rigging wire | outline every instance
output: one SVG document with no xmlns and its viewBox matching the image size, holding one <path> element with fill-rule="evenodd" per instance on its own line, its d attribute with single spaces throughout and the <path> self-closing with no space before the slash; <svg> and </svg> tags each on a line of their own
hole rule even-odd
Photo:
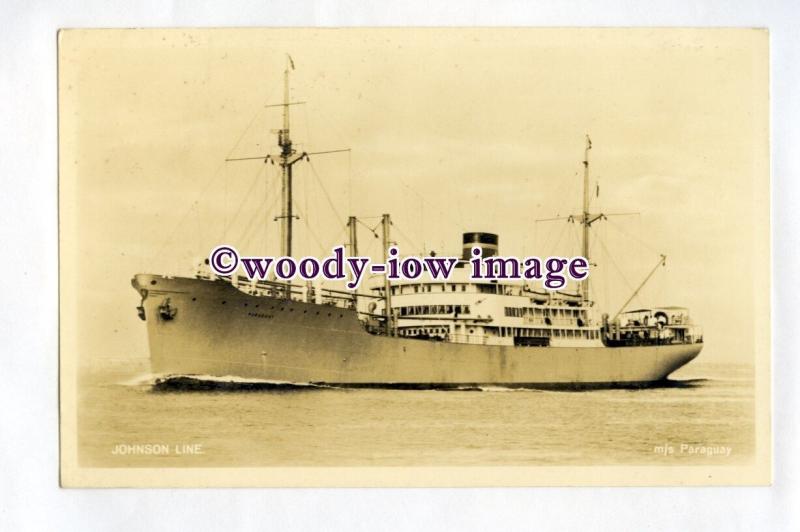
<svg viewBox="0 0 800 532">
<path fill-rule="evenodd" d="M 604 251 L 610 262 L 616 269 L 627 288 L 632 292 L 634 292 L 634 289 L 628 281 L 621 269 L 614 260 L 612 256 L 601 239 L 597 239 Z M 640 302 L 638 293 L 635 297 L 636 300 Z"/>
<path fill-rule="evenodd" d="M 321 255 L 327 253 L 327 251 L 322 243 L 322 239 L 314 232 L 312 228 L 313 224 L 311 224 L 308 215 L 300 209 L 299 203 L 295 198 L 294 204 L 305 223 L 306 228 L 320 249 Z M 346 227 L 342 227 L 333 239 L 334 245 L 335 245 L 344 241 L 340 238 L 346 233 Z"/>
<path fill-rule="evenodd" d="M 248 246 L 252 239 L 258 235 L 258 232 L 254 232 L 251 236 L 250 232 L 257 220 L 269 220 L 269 214 L 275 206 L 280 196 L 277 190 L 273 191 L 272 197 L 272 201 L 266 209 L 263 209 L 270 197 L 270 192 L 269 185 L 270 179 L 264 179 L 264 196 L 258 208 L 253 212 L 243 233 L 241 239 Z M 265 223 L 260 225 L 264 230 L 264 250 L 268 250 L 269 238 L 269 225 Z M 277 168 L 273 172 L 273 178 L 278 175 Z"/>
<path fill-rule="evenodd" d="M 165 238 L 161 246 L 157 248 L 156 257 L 161 256 L 170 244 L 177 233 L 183 226 L 190 215 L 204 198 L 211 188 L 211 185 L 215 183 L 221 171 L 226 165 L 225 159 L 230 158 L 263 111 L 264 107 L 262 105 L 253 116 L 232 147 L 220 163 L 210 175 L 206 182 L 202 186 L 200 194 L 195 199 L 180 219 L 177 224 L 173 225 L 172 229 Z M 268 92 L 267 100 L 268 102 L 275 90 L 276 85 Z"/>
<path fill-rule="evenodd" d="M 568 222 L 563 225 L 561 230 L 556 237 L 551 237 L 547 241 L 546 239 L 544 249 L 547 250 L 549 255 L 555 254 L 557 247 L 571 222 Z M 553 244 L 553 238 L 557 238 Z M 549 251 L 552 250 L 552 252 Z"/>
<path fill-rule="evenodd" d="M 392 227 L 415 248 L 420 250 L 423 255 L 426 253 L 426 250 L 419 246 L 414 240 L 404 233 L 404 232 L 396 223 L 392 222 Z"/>
<path fill-rule="evenodd" d="M 357 223 L 359 223 L 369 230 L 376 238 L 380 238 L 376 230 L 379 225 L 380 227 L 380 221 L 375 227 L 371 227 L 362 220 L 369 219 L 382 218 L 377 216 L 375 217 L 357 217 L 356 219 Z"/>
<path fill-rule="evenodd" d="M 223 229 L 222 240 L 225 240 L 229 230 L 230 230 L 241 214 L 244 206 L 251 197 L 254 197 L 253 192 L 266 168 L 266 164 L 263 164 L 253 176 L 251 184 L 236 210 L 234 216 Z"/>
<path fill-rule="evenodd" d="M 312 236 L 319 247 L 322 254 L 326 253 L 325 249 L 320 239 L 308 223 L 305 223 L 306 227 L 310 235 Z M 308 220 L 304 212 L 302 212 L 298 203 L 296 200 L 293 200 L 294 205 L 297 210 L 300 214 L 303 219 L 307 222 Z"/>
<path fill-rule="evenodd" d="M 311 169 L 313 174 L 320 186 L 331 208 L 341 224 L 345 224 L 344 219 L 336 208 L 335 205 L 322 180 L 318 174 L 315 167 L 312 162 L 308 159 L 308 164 Z"/>
<path fill-rule="evenodd" d="M 205 184 L 203 189 L 198 197 L 184 213 L 178 223 L 174 225 L 162 244 L 158 249 L 155 255 L 156 257 L 161 256 L 171 242 L 172 239 L 185 222 L 188 217 L 194 210 L 198 203 L 203 199 L 210 188 L 222 167 L 224 166 L 225 162 L 223 161 L 217 168 Z"/>
<path fill-rule="evenodd" d="M 631 234 L 626 231 L 619 225 L 613 222 L 609 219 L 605 219 L 610 223 L 608 224 L 614 227 L 614 228 L 625 236 L 635 241 L 656 255 L 660 255 L 662 252 L 657 251 L 649 245 L 641 238 Z"/>
<path fill-rule="evenodd" d="M 442 215 L 447 218 L 463 231 L 464 230 L 464 226 L 458 222 L 448 213 L 444 211 L 427 201 L 427 199 L 410 186 L 403 180 L 400 178 L 396 178 L 397 182 L 410 191 L 419 198 L 421 202 L 428 205 L 435 212 Z"/>
<path fill-rule="evenodd" d="M 272 197 L 272 202 L 266 210 L 262 210 L 268 199 L 268 196 L 265 196 L 261 203 L 251 217 L 242 235 L 241 240 L 244 244 L 243 247 L 249 245 L 253 237 L 257 236 L 257 232 L 251 235 L 250 233 L 255 225 L 256 220 L 264 220 L 264 215 L 268 215 L 277 202 L 279 197 L 277 194 Z M 263 225 L 266 229 L 266 224 Z"/>
<path fill-rule="evenodd" d="M 347 151 L 348 157 L 348 212 L 351 213 L 353 212 L 352 207 L 352 197 L 353 193 L 352 182 L 352 151 Z"/>
</svg>

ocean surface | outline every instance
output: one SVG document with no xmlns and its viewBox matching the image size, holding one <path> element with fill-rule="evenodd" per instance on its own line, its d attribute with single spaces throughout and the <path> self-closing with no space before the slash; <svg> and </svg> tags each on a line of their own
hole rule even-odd
<svg viewBox="0 0 800 532">
<path fill-rule="evenodd" d="M 750 366 L 693 363 L 673 374 L 674 386 L 631 390 L 551 391 L 492 388 L 464 391 L 299 388 L 247 391 L 156 391 L 144 366 L 106 367 L 81 373 L 78 420 L 79 463 L 83 467 L 188 467 L 332 466 L 402 466 L 625 465 L 703 464 L 726 465 L 750 462 L 754 451 L 754 373 Z"/>
</svg>

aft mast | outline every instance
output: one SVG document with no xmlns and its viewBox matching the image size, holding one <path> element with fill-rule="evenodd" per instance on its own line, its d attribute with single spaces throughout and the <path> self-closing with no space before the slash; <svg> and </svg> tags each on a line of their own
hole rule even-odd
<svg viewBox="0 0 800 532">
<path fill-rule="evenodd" d="M 586 138 L 586 144 L 583 163 L 584 167 L 583 194 L 583 205 L 581 222 L 582 224 L 582 255 L 586 258 L 587 262 L 591 263 L 589 255 L 589 229 L 592 222 L 589 218 L 589 152 L 592 146 L 590 137 L 587 133 Z M 590 298 L 589 275 L 582 281 L 581 288 L 582 299 L 585 305 L 588 305 Z"/>
<path fill-rule="evenodd" d="M 592 147 L 592 141 L 587 133 L 584 153 L 584 157 L 582 163 L 584 167 L 583 180 L 582 213 L 578 214 L 572 214 L 568 216 L 543 219 L 536 220 L 536 222 L 546 222 L 560 220 L 566 220 L 571 223 L 579 222 L 582 226 L 582 236 L 581 241 L 582 255 L 591 266 L 590 249 L 590 228 L 593 223 L 609 216 L 628 214 L 629 213 L 611 214 L 598 213 L 592 214 L 590 210 L 589 167 L 589 153 Z M 583 306 L 592 306 L 590 291 L 589 276 L 580 282 L 579 289 Z"/>
<path fill-rule="evenodd" d="M 583 202 L 581 215 L 572 217 L 570 219 L 579 219 L 582 225 L 582 254 L 591 266 L 590 251 L 590 227 L 595 222 L 613 214 L 606 214 L 600 213 L 594 214 L 590 213 L 589 164 L 589 152 L 592 147 L 592 141 L 587 133 L 584 154 Z M 580 284 L 583 305 L 590 307 L 591 303 L 589 277 L 588 275 Z"/>
</svg>

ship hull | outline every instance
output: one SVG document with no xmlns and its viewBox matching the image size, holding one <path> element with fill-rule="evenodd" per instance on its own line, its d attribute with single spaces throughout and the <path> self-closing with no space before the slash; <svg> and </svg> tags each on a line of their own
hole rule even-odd
<svg viewBox="0 0 800 532">
<path fill-rule="evenodd" d="M 670 374 L 696 357 L 703 344 L 685 344 L 620 347 L 554 347 L 474 345 L 373 335 L 365 331 L 353 310 L 323 305 L 247 295 L 225 282 L 141 274 L 133 279 L 134 289 L 147 291 L 143 306 L 146 319 L 152 372 L 164 375 L 189 375 L 230 376 L 271 381 L 368 387 L 439 388 L 484 385 L 551 387 L 634 386 L 663 381 Z M 166 302 L 173 315 L 165 319 L 162 312 Z"/>
</svg>

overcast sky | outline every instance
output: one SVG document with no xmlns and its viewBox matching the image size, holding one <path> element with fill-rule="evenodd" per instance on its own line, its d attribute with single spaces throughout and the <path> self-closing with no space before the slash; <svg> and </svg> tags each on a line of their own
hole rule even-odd
<svg viewBox="0 0 800 532">
<path fill-rule="evenodd" d="M 185 274 L 215 245 L 228 242 L 251 254 L 278 254 L 278 168 L 257 161 L 225 163 L 223 159 L 276 153 L 274 129 L 281 127 L 280 109 L 263 106 L 280 102 L 287 51 L 294 59 L 291 100 L 307 102 L 292 108 L 292 133 L 299 150 L 353 149 L 350 153 L 322 155 L 295 166 L 296 205 L 302 219 L 297 223 L 295 253 L 321 256 L 346 238 L 343 224 L 350 213 L 375 226 L 381 213 L 391 213 L 402 252 L 460 253 L 462 230 L 499 232 L 502 255 L 578 254 L 579 226 L 564 222 L 534 223 L 537 219 L 580 212 L 584 134 L 591 134 L 592 189 L 599 184 L 600 196 L 593 198 L 592 212 L 639 214 L 611 218 L 593 230 L 592 283 L 597 303 L 612 315 L 664 252 L 668 261 L 634 305 L 686 305 L 706 331 L 705 361 L 751 362 L 756 329 L 754 306 L 769 295 L 755 290 L 754 275 L 769 276 L 764 253 L 768 250 L 767 35 L 756 30 L 428 30 L 176 30 L 70 31 L 60 36 L 60 92 L 63 284 L 77 288 L 78 299 L 67 304 L 78 320 L 81 353 L 91 357 L 146 357 L 145 325 L 136 318 L 137 297 L 129 280 L 137 272 Z M 378 257 L 378 241 L 362 230 L 362 250 Z"/>
</svg>

